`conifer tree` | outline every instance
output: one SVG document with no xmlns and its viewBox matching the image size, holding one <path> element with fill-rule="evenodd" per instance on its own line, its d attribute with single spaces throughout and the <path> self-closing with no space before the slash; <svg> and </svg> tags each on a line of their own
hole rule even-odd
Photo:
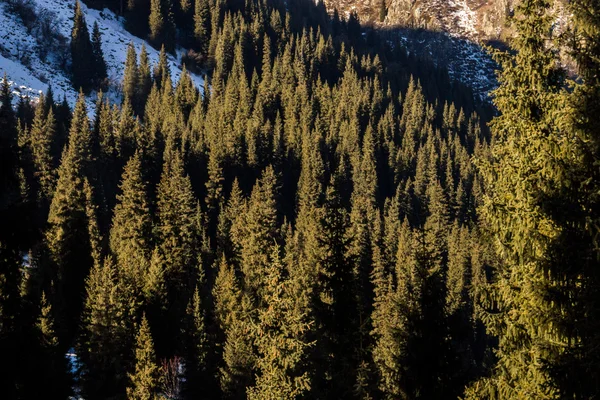
<svg viewBox="0 0 600 400">
<path fill-rule="evenodd" d="M 150 207 L 148 203 L 148 192 L 142 174 L 142 157 L 140 152 L 136 152 L 125 167 L 120 187 L 121 194 L 117 195 L 117 204 L 114 210 L 110 235 L 110 246 L 120 270 L 120 273 L 133 291 L 134 299 L 141 300 L 142 292 L 146 283 L 152 249 L 151 242 L 152 223 L 150 213 Z"/>
<path fill-rule="evenodd" d="M 263 173 L 262 177 L 255 187 L 250 198 L 248 211 L 244 218 L 242 235 L 239 242 L 241 248 L 240 257 L 240 265 L 241 271 L 244 275 L 244 282 L 247 289 L 253 294 L 259 294 L 262 290 L 264 274 L 269 263 L 269 254 L 265 254 L 265 249 L 270 247 L 278 235 L 276 199 L 278 187 L 276 175 L 272 167 L 268 167 Z"/>
<path fill-rule="evenodd" d="M 135 372 L 129 375 L 130 384 L 127 389 L 127 398 L 134 400 L 151 400 L 157 398 L 159 382 L 159 369 L 156 363 L 156 357 L 150 328 L 147 320 L 144 315 L 136 338 L 135 359 Z"/>
<path fill-rule="evenodd" d="M 53 266 L 53 276 L 55 287 L 54 303 L 57 307 L 57 332 L 61 346 L 69 346 L 74 336 L 81 310 L 85 278 L 93 262 L 91 254 L 92 246 L 89 230 L 89 221 L 86 211 L 86 200 L 84 190 L 84 181 L 89 172 L 91 161 L 91 136 L 85 103 L 85 97 L 81 94 L 77 103 L 71 127 L 68 147 L 64 153 L 58 172 L 58 179 L 55 192 L 51 203 L 45 240 Z"/>
<path fill-rule="evenodd" d="M 14 349 L 17 342 L 18 330 L 17 320 L 21 312 L 21 301 L 19 293 L 19 289 L 21 282 L 21 273 L 19 269 L 21 264 L 20 243 L 21 236 L 17 227 L 21 224 L 19 210 L 21 206 L 20 185 L 18 173 L 17 123 L 12 105 L 12 95 L 7 75 L 5 73 L 0 88 L 0 217 L 3 222 L 0 227 L 0 263 L 2 267 L 0 274 L 0 350 L 10 358 L 16 354 Z M 2 366 L 2 372 L 9 382 L 16 379 L 16 372 L 9 369 L 9 365 Z M 3 384 L 2 387 L 8 395 L 15 394 L 16 387 L 9 387 Z"/>
<path fill-rule="evenodd" d="M 279 249 L 277 245 L 272 248 L 271 262 L 266 271 L 263 299 L 266 307 L 259 309 L 257 331 L 254 335 L 259 357 L 257 361 L 258 373 L 255 386 L 248 389 L 248 399 L 264 399 L 297 398 L 306 394 L 310 388 L 310 372 L 303 368 L 311 343 L 307 342 L 306 335 L 310 328 L 310 324 L 307 320 L 308 316 L 303 308 L 298 306 L 295 294 L 290 290 L 293 286 L 283 277 L 284 267 L 279 255 Z"/>
<path fill-rule="evenodd" d="M 495 93 L 495 103 L 501 113 L 491 124 L 494 139 L 490 161 L 481 160 L 483 176 L 488 187 L 484 205 L 480 211 L 487 227 L 494 236 L 494 245 L 502 263 L 495 271 L 489 302 L 493 309 L 483 317 L 490 333 L 498 337 L 497 363 L 490 378 L 484 379 L 473 386 L 469 393 L 471 397 L 533 398 L 544 399 L 562 398 L 567 393 L 562 393 L 552 372 L 557 363 L 557 359 L 569 346 L 570 339 L 562 329 L 562 313 L 568 311 L 559 296 L 552 295 L 562 293 L 562 265 L 556 264 L 562 254 L 561 223 L 547 207 L 552 204 L 560 209 L 560 203 L 553 203 L 565 185 L 562 167 L 561 135 L 557 111 L 561 109 L 561 93 L 564 73 L 559 67 L 555 49 L 552 45 L 550 3 L 545 0 L 527 0 L 517 6 L 514 24 L 518 36 L 511 42 L 516 54 L 501 54 L 497 56 L 503 68 L 500 77 L 500 86 Z"/>
<path fill-rule="evenodd" d="M 39 384 L 43 386 L 43 395 L 59 398 L 67 396 L 69 392 L 69 384 L 67 372 L 67 362 L 65 357 L 59 349 L 57 336 L 54 327 L 54 318 L 51 305 L 48 301 L 43 291 L 40 301 L 40 313 L 36 322 L 36 326 L 39 337 L 40 353 L 36 354 L 36 358 L 40 364 L 40 373 L 35 379 L 43 379 Z"/>
<path fill-rule="evenodd" d="M 563 253 L 569 265 L 568 279 L 575 282 L 583 282 L 575 295 L 578 299 L 579 307 L 569 310 L 568 331 L 577 332 L 577 338 L 571 341 L 572 346 L 559 362 L 560 368 L 555 372 L 565 396 L 591 397 L 600 391 L 600 383 L 595 378 L 600 372 L 598 313 L 599 308 L 596 294 L 600 279 L 598 272 L 598 248 L 596 235 L 586 228 L 590 222 L 599 220 L 597 214 L 590 205 L 597 203 L 597 195 L 600 182 L 595 165 L 600 156 L 598 133 L 600 104 L 597 97 L 600 90 L 598 53 L 600 54 L 600 41 L 597 33 L 600 26 L 596 16 L 600 6 L 595 1 L 580 0 L 569 3 L 569 9 L 572 13 L 573 37 L 569 47 L 577 63 L 578 77 L 582 78 L 568 100 L 571 109 L 567 118 L 575 138 L 565 138 L 565 142 L 579 144 L 577 151 L 579 163 L 571 159 L 564 165 L 572 167 L 568 181 L 582 183 L 570 185 L 571 191 L 566 197 L 568 206 L 559 208 L 568 213 L 568 218 L 563 218 L 576 229 L 565 229 L 569 236 L 562 241 L 571 245 Z M 579 206 L 584 212 L 570 213 Z M 586 318 L 578 318 L 583 314 Z"/>
<path fill-rule="evenodd" d="M 149 36 L 150 41 L 154 43 L 155 46 L 160 43 L 162 38 L 165 21 L 164 21 L 163 0 L 151 0 L 150 4 L 149 27 L 150 31 Z"/>
<path fill-rule="evenodd" d="M 126 372 L 132 362 L 130 354 L 133 344 L 133 331 L 132 320 L 134 316 L 127 297 L 123 281 L 119 278 L 116 266 L 112 257 L 108 257 L 101 263 L 96 264 L 92 269 L 86 283 L 87 289 L 87 295 L 84 313 L 81 336 L 78 342 L 77 351 L 83 365 L 83 390 L 87 398 L 98 399 L 124 395 L 127 382 Z"/>
<path fill-rule="evenodd" d="M 172 337 L 178 337 L 181 330 L 181 322 L 184 317 L 189 298 L 193 292 L 193 282 L 197 281 L 198 266 L 200 261 L 197 251 L 200 244 L 200 235 L 197 228 L 197 205 L 189 177 L 184 170 L 183 162 L 178 151 L 174 150 L 171 160 L 166 160 L 157 193 L 158 202 L 158 220 L 155 226 L 155 236 L 162 260 L 164 277 L 167 293 L 166 301 L 169 311 L 168 315 L 163 315 L 162 330 L 156 332 L 157 347 L 160 355 L 164 351 L 172 351 L 176 343 L 172 342 Z"/>
<path fill-rule="evenodd" d="M 186 310 L 186 370 L 186 381 L 187 385 L 186 390 L 188 396 L 199 396 L 205 390 L 209 384 L 207 375 L 208 365 L 208 339 L 206 329 L 204 311 L 198 288 L 196 288 Z"/>
<path fill-rule="evenodd" d="M 156 66 L 155 64 L 153 78 L 154 76 L 154 81 L 158 86 L 159 88 L 162 87 L 163 81 L 168 77 L 170 80 L 171 74 L 170 67 L 167 58 L 166 49 L 164 45 L 163 45 L 159 54 L 159 61 Z"/>
<path fill-rule="evenodd" d="M 52 198 L 56 182 L 56 174 L 54 161 L 52 155 L 52 146 L 55 139 L 56 125 L 53 111 L 50 107 L 46 115 L 44 105 L 40 104 L 36 109 L 33 123 L 30 132 L 30 148 L 34 169 L 34 174 L 39 184 L 39 190 L 38 201 L 43 205 L 48 206 Z"/>
<path fill-rule="evenodd" d="M 90 36 L 83 12 L 82 13 L 80 1 L 76 0 L 74 12 L 74 20 L 71 37 L 72 82 L 75 89 L 82 90 L 87 93 L 91 90 L 95 76 L 95 66 L 92 64 L 94 60 L 94 49 L 90 40 Z"/>
<path fill-rule="evenodd" d="M 215 316 L 223 334 L 223 362 L 219 369 L 220 388 L 226 397 L 233 398 L 239 398 L 246 396 L 246 389 L 251 383 L 253 377 L 252 373 L 255 361 L 255 356 L 252 346 L 251 326 L 250 321 L 252 305 L 249 298 L 242 292 L 233 267 L 223 256 L 219 263 L 218 272 L 212 292 L 215 299 Z"/>
<path fill-rule="evenodd" d="M 101 34 L 97 22 L 94 22 L 92 33 L 92 59 L 94 71 L 94 75 L 93 77 L 95 85 L 97 86 L 101 85 L 103 81 L 107 78 L 107 68 L 103 53 L 102 47 L 102 43 Z"/>
<path fill-rule="evenodd" d="M 195 0 L 194 9 L 194 37 L 196 41 L 196 45 L 200 52 L 204 57 L 208 57 L 208 52 L 211 34 L 211 24 L 210 5 L 208 0 Z"/>
<path fill-rule="evenodd" d="M 139 79 L 138 74 L 137 56 L 133 42 L 130 42 L 128 46 L 126 59 L 125 66 L 125 70 L 123 80 L 123 93 L 124 101 L 129 101 L 132 106 L 137 103 L 138 99 L 136 95 L 136 90 Z"/>
<path fill-rule="evenodd" d="M 152 80 L 150 63 L 145 45 L 143 43 L 140 51 L 139 64 L 137 74 L 136 95 L 134 105 L 134 110 L 137 115 L 143 116 L 145 105 L 152 87 Z"/>
<path fill-rule="evenodd" d="M 376 368 L 378 377 L 378 389 L 384 398 L 406 398 L 407 394 L 401 386 L 401 376 L 403 372 L 402 357 L 405 353 L 403 348 L 406 344 L 406 338 L 402 336 L 406 327 L 406 319 L 401 310 L 400 300 L 394 284 L 392 275 L 386 272 L 382 264 L 378 264 L 373 271 L 372 277 L 375 295 L 372 317 L 373 328 L 371 334 L 375 340 L 372 352 L 374 364 Z"/>
</svg>

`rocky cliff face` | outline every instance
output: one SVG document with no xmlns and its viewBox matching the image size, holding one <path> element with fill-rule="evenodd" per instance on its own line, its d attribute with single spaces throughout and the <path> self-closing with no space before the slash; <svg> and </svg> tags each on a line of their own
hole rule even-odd
<svg viewBox="0 0 600 400">
<path fill-rule="evenodd" d="M 519 0 L 325 0 L 325 4 L 330 10 L 337 9 L 342 14 L 348 15 L 353 11 L 357 12 L 361 22 L 378 26 L 424 28 L 428 30 L 447 32 L 452 36 L 476 41 L 485 40 L 504 40 L 511 35 L 511 31 L 506 25 L 507 18 L 514 8 L 514 3 Z M 563 16 L 563 8 L 559 5 L 557 10 L 560 20 Z"/>
</svg>

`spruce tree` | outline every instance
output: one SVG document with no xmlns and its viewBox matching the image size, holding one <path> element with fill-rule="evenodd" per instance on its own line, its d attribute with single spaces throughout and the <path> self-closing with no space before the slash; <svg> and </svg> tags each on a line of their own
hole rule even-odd
<svg viewBox="0 0 600 400">
<path fill-rule="evenodd" d="M 136 94 L 136 90 L 139 78 L 138 73 L 137 56 L 133 42 L 130 42 L 128 46 L 123 81 L 123 95 L 124 101 L 129 101 L 132 106 L 136 104 L 138 100 Z"/>
<path fill-rule="evenodd" d="M 196 41 L 196 46 L 200 52 L 204 57 L 208 57 L 208 53 L 211 31 L 211 22 L 210 5 L 208 0 L 195 0 L 194 9 L 194 37 Z"/>
<path fill-rule="evenodd" d="M 215 316 L 220 327 L 223 339 L 223 351 L 222 356 L 223 362 L 219 369 L 220 388 L 227 398 L 243 398 L 246 394 L 246 388 L 252 383 L 255 355 L 252 346 L 251 326 L 250 321 L 252 305 L 249 298 L 242 291 L 234 269 L 223 256 L 219 263 L 217 276 L 212 290 L 215 301 Z"/>
<path fill-rule="evenodd" d="M 80 1 L 76 0 L 74 12 L 74 20 L 71 35 L 71 41 L 72 79 L 73 87 L 77 90 L 81 89 L 87 94 L 92 88 L 95 77 L 95 66 L 93 65 L 94 57 L 94 49 L 90 40 L 90 36 L 83 12 L 82 13 Z"/>
<path fill-rule="evenodd" d="M 574 344 L 560 362 L 561 368 L 556 372 L 565 396 L 577 395 L 583 398 L 592 396 L 600 391 L 600 383 L 594 377 L 600 373 L 600 356 L 598 352 L 600 340 L 598 323 L 598 298 L 595 294 L 600 283 L 600 275 L 598 271 L 598 248 L 596 235 L 587 228 L 590 222 L 599 220 L 595 207 L 600 180 L 596 166 L 600 155 L 600 141 L 598 135 L 600 104 L 598 100 L 600 89 L 598 53 L 600 55 L 600 41 L 598 37 L 599 23 L 596 17 L 599 7 L 597 2 L 586 0 L 577 0 L 569 3 L 569 9 L 572 13 L 573 36 L 569 48 L 577 63 L 578 76 L 581 80 L 568 100 L 571 109 L 568 116 L 569 123 L 576 139 L 564 139 L 568 144 L 576 143 L 579 163 L 571 159 L 566 165 L 571 167 L 570 181 L 579 183 L 570 185 L 572 189 L 568 197 L 568 206 L 560 208 L 568 213 L 568 223 L 576 229 L 564 230 L 569 232 L 563 243 L 571 244 L 563 254 L 569 265 L 568 279 L 582 284 L 576 294 L 578 307 L 570 310 L 569 323 L 569 330 L 577 332 L 577 339 L 572 341 Z M 580 206 L 583 212 L 571 213 Z"/>
<path fill-rule="evenodd" d="M 198 288 L 196 288 L 186 310 L 186 324 L 185 328 L 186 332 L 186 392 L 188 396 L 199 396 L 205 390 L 209 384 L 208 379 L 208 338 L 206 330 L 205 315 Z"/>
<path fill-rule="evenodd" d="M 52 146 L 55 139 L 56 125 L 53 111 L 50 107 L 46 115 L 43 104 L 36 108 L 34 119 L 30 132 L 30 148 L 34 169 L 34 174 L 39 184 L 39 191 L 38 200 L 43 208 L 48 207 L 53 195 L 56 182 L 56 174 L 54 161 L 52 155 Z"/>
<path fill-rule="evenodd" d="M 152 248 L 151 236 L 152 230 L 152 224 L 148 199 L 148 191 L 142 173 L 142 155 L 137 151 L 125 167 L 120 187 L 121 194 L 117 195 L 117 204 L 114 209 L 110 237 L 110 246 L 120 270 L 121 274 L 132 289 L 135 300 L 142 301 L 142 292 L 147 280 Z"/>
<path fill-rule="evenodd" d="M 494 238 L 494 246 L 502 262 L 494 272 L 489 303 L 493 308 L 483 318 L 490 333 L 498 337 L 497 363 L 491 376 L 475 384 L 468 393 L 471 397 L 531 398 L 546 399 L 561 398 L 568 393 L 562 393 L 552 372 L 561 354 L 568 350 L 571 337 L 563 330 L 563 312 L 568 312 L 570 306 L 561 302 L 562 282 L 562 255 L 561 221 L 548 207 L 560 207 L 560 203 L 552 205 L 566 185 L 562 161 L 564 156 L 561 126 L 559 115 L 564 73 L 559 67 L 555 48 L 552 44 L 551 31 L 553 18 L 550 12 L 550 3 L 545 0 L 526 0 L 517 7 L 514 22 L 517 35 L 511 44 L 516 54 L 498 54 L 497 58 L 503 69 L 499 76 L 500 86 L 495 92 L 495 104 L 501 113 L 491 124 L 493 140 L 490 160 L 480 160 L 482 173 L 488 190 L 480 214 Z"/>
<path fill-rule="evenodd" d="M 54 195 L 51 202 L 45 239 L 51 260 L 55 290 L 54 299 L 57 315 L 57 332 L 61 346 L 70 346 L 79 322 L 85 278 L 94 261 L 91 255 L 92 245 L 89 233 L 89 220 L 86 211 L 86 200 L 84 190 L 84 182 L 90 171 L 91 159 L 91 136 L 85 103 L 85 98 L 82 93 L 77 103 L 71 127 L 68 147 L 65 151 L 58 172 L 58 178 Z"/>
<path fill-rule="evenodd" d="M 165 21 L 164 22 L 163 1 L 161 0 L 151 0 L 150 4 L 149 27 L 150 31 L 149 36 L 150 41 L 156 46 L 156 45 L 160 44 L 162 38 Z"/>
<path fill-rule="evenodd" d="M 92 33 L 92 58 L 94 73 L 93 77 L 95 86 L 101 86 L 104 81 L 107 77 L 107 68 L 103 53 L 102 46 L 102 40 L 100 31 L 97 22 L 94 22 Z"/>
<path fill-rule="evenodd" d="M 68 367 L 66 358 L 59 348 L 58 341 L 54 327 L 54 317 L 51 305 L 43 291 L 40 301 L 40 313 L 36 322 L 36 329 L 38 334 L 39 346 L 39 353 L 35 355 L 39 363 L 40 373 L 35 379 L 42 379 L 41 384 L 44 395 L 57 398 L 63 398 L 68 395 L 70 391 L 67 370 Z"/>
<path fill-rule="evenodd" d="M 82 388 L 86 398 L 99 399 L 124 395 L 127 382 L 127 371 L 131 364 L 131 351 L 133 344 L 133 330 L 132 319 L 134 315 L 129 302 L 124 282 L 120 279 L 116 266 L 112 257 L 108 257 L 101 263 L 96 264 L 92 269 L 86 283 L 87 293 L 82 326 L 82 330 L 77 347 L 78 355 L 83 365 L 82 378 Z"/>
<path fill-rule="evenodd" d="M 312 344 L 307 340 L 306 335 L 310 327 L 305 309 L 298 307 L 298 299 L 291 289 L 293 285 L 284 278 L 284 266 L 279 255 L 280 248 L 276 245 L 272 247 L 271 263 L 266 269 L 265 284 L 263 299 L 265 306 L 258 311 L 258 323 L 254 337 L 259 356 L 257 362 L 258 372 L 255 385 L 248 389 L 248 399 L 264 399 L 297 398 L 306 395 L 310 388 L 310 373 L 305 369 L 308 352 Z"/>
<path fill-rule="evenodd" d="M 139 57 L 139 64 L 137 73 L 136 96 L 133 97 L 137 100 L 133 103 L 135 113 L 140 116 L 143 116 L 145 105 L 152 87 L 152 80 L 150 63 L 145 45 L 146 44 L 142 44 Z"/>
<path fill-rule="evenodd" d="M 150 328 L 147 320 L 144 315 L 136 338 L 135 359 L 135 369 L 133 373 L 129 375 L 130 384 L 127 389 L 127 398 L 134 400 L 151 400 L 157 398 L 159 382 L 159 369 L 156 363 L 156 357 Z"/>
</svg>

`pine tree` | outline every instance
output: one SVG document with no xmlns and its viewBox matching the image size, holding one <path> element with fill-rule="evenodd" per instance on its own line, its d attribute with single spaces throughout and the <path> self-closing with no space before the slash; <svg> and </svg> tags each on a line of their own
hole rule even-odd
<svg viewBox="0 0 600 400">
<path fill-rule="evenodd" d="M 102 43 L 101 34 L 97 22 L 94 22 L 92 33 L 92 63 L 94 70 L 94 74 L 93 78 L 94 80 L 95 86 L 101 86 L 104 81 L 107 77 L 107 68 L 103 53 L 102 47 Z"/>
<path fill-rule="evenodd" d="M 154 346 L 150 329 L 147 319 L 143 316 L 136 340 L 135 359 L 135 370 L 133 374 L 129 374 L 130 384 L 127 390 L 127 398 L 134 400 L 151 400 L 157 398 L 159 379 L 159 370 L 156 361 Z"/>
<path fill-rule="evenodd" d="M 71 36 L 72 83 L 76 90 L 82 89 L 86 94 L 92 89 L 95 76 L 95 66 L 92 64 L 94 60 L 94 49 L 90 40 L 90 36 L 83 12 L 82 12 L 80 2 L 77 0 L 75 5 L 73 26 Z"/>
</svg>

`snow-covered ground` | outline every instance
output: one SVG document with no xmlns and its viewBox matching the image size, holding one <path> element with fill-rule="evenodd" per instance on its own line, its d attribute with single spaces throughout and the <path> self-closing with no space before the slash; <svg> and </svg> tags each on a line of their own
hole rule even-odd
<svg viewBox="0 0 600 400">
<path fill-rule="evenodd" d="M 47 90 L 48 84 L 52 86 L 56 100 L 60 100 L 64 94 L 72 107 L 78 96 L 77 91 L 72 87 L 67 73 L 60 68 L 60 58 L 55 54 L 49 54 L 44 61 L 38 56 L 44 43 L 38 43 L 34 35 L 29 33 L 20 18 L 8 12 L 8 6 L 5 1 L 0 0 L 0 76 L 6 73 L 12 85 L 14 93 L 34 97 Z M 107 9 L 101 11 L 90 9 L 82 3 L 82 7 L 90 33 L 94 22 L 98 23 L 102 37 L 102 46 L 110 83 L 109 96 L 115 101 L 120 98 L 119 87 L 123 77 L 127 48 L 130 42 L 134 43 L 138 56 L 144 40 L 132 35 L 124 29 L 122 19 Z M 39 13 L 47 10 L 55 13 L 54 23 L 58 31 L 66 38 L 70 38 L 74 5 L 74 1 L 56 0 L 33 0 Z M 185 49 L 178 49 L 177 56 L 168 55 L 173 81 L 177 81 L 181 73 L 180 58 Z M 146 44 L 149 57 L 152 64 L 158 63 L 159 51 Z M 203 84 L 203 78 L 191 74 L 192 79 L 201 90 Z M 92 111 L 96 96 L 93 92 L 88 98 L 88 109 Z"/>
</svg>

